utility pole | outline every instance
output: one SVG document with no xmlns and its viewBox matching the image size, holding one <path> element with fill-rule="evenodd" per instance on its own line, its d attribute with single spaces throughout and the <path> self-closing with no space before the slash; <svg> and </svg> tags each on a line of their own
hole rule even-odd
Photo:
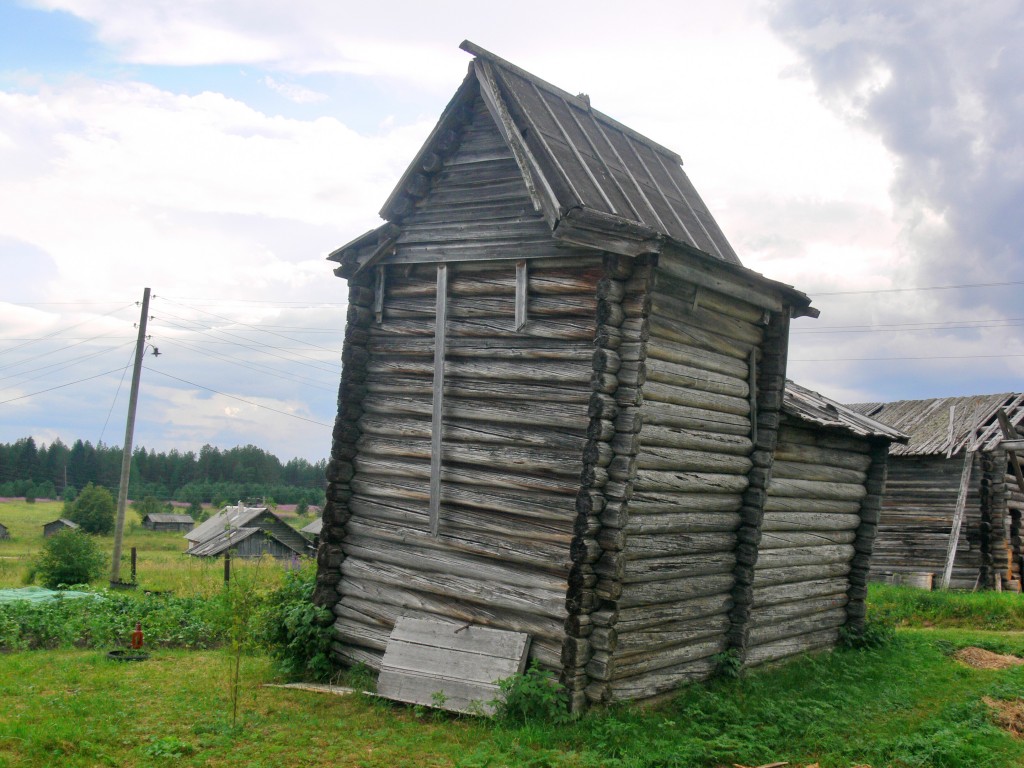
<svg viewBox="0 0 1024 768">
<path fill-rule="evenodd" d="M 121 584 L 120 575 L 120 561 L 122 550 L 123 535 L 132 452 L 134 427 L 141 372 L 142 362 L 145 350 L 150 288 L 146 287 L 144 291 L 135 357 L 124 443 L 114 536 L 114 548 L 110 584 L 115 588 Z"/>
</svg>

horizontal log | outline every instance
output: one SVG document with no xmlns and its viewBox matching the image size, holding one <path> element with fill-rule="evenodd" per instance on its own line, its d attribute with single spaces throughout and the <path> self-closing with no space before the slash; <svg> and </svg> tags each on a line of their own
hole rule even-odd
<svg viewBox="0 0 1024 768">
<path fill-rule="evenodd" d="M 696 577 L 707 575 L 731 573 L 735 566 L 736 558 L 732 552 L 716 552 L 705 554 L 690 554 L 640 559 L 624 559 L 622 569 L 608 568 L 611 574 L 604 574 L 600 560 L 595 568 L 599 574 L 620 578 L 624 591 L 627 585 L 640 583 Z M 621 576 L 617 573 L 621 570 Z"/>
<path fill-rule="evenodd" d="M 654 289 L 651 298 L 651 313 L 679 323 L 713 331 L 734 340 L 755 345 L 760 344 L 763 337 L 763 327 L 750 322 L 734 318 L 712 309 L 700 306 L 698 295 L 696 307 L 692 298 L 688 302 L 685 297 L 679 297 Z"/>
<path fill-rule="evenodd" d="M 859 515 L 853 514 L 846 514 L 810 512 L 781 512 L 765 513 L 762 525 L 762 532 L 815 530 L 813 531 L 831 531 L 854 530 L 860 525 L 861 519 Z"/>
<path fill-rule="evenodd" d="M 586 404 L 590 394 L 590 387 L 565 383 L 560 385 L 535 383 L 523 381 L 509 382 L 494 380 L 447 379 L 445 383 L 446 398 L 464 398 L 476 400 L 520 401 L 531 402 Z M 433 387 L 432 378 L 373 374 L 366 377 L 365 388 L 372 398 L 383 397 L 399 397 L 417 399 L 429 405 Z"/>
<path fill-rule="evenodd" d="M 652 316 L 650 320 L 650 335 L 662 340 L 706 350 L 738 360 L 746 360 L 750 352 L 756 345 L 731 339 L 721 334 L 687 325 L 682 325 L 658 316 Z"/>
<path fill-rule="evenodd" d="M 725 634 L 729 627 L 729 620 L 726 614 L 717 615 L 688 620 L 669 622 L 652 627 L 625 632 L 620 631 L 616 632 L 617 646 L 617 655 L 624 658 L 640 653 L 645 653 L 661 649 L 691 644 L 696 641 Z"/>
<path fill-rule="evenodd" d="M 723 532 L 669 533 L 646 534 L 635 532 L 628 532 L 628 546 L 625 552 L 626 559 L 631 561 L 670 556 L 677 556 L 686 554 L 731 552 L 735 548 L 736 540 L 735 532 L 730 531 Z"/>
<path fill-rule="evenodd" d="M 580 483 L 568 477 L 548 477 L 535 474 L 518 474 L 496 470 L 489 471 L 481 469 L 441 464 L 442 494 L 447 483 L 456 483 L 475 486 L 529 490 L 567 494 L 574 497 Z M 380 459 L 376 457 L 358 456 L 354 461 L 358 475 L 353 481 L 353 489 L 358 481 L 367 481 L 370 477 L 430 479 L 430 463 L 419 460 Z"/>
<path fill-rule="evenodd" d="M 652 424 L 643 429 L 642 443 L 645 447 L 656 448 L 670 448 L 710 453 L 725 454 L 748 457 L 753 447 L 748 435 L 721 434 L 694 429 L 661 426 Z"/>
<path fill-rule="evenodd" d="M 562 562 L 562 577 L 534 568 L 524 567 L 524 563 L 514 563 L 495 557 L 486 557 L 458 551 L 449 546 L 428 544 L 429 533 L 416 535 L 411 531 L 403 538 L 396 536 L 385 536 L 382 529 L 356 525 L 345 538 L 344 547 L 347 559 L 357 558 L 373 567 L 384 564 L 408 568 L 428 578 L 433 574 L 487 580 L 496 590 L 503 585 L 543 593 L 553 598 L 564 598 L 567 587 L 568 559 Z"/>
<path fill-rule="evenodd" d="M 544 339 L 583 340 L 594 340 L 594 322 L 592 318 L 561 318 L 533 319 L 516 331 L 514 321 L 508 318 L 475 318 L 448 321 L 447 329 L 452 338 L 493 338 L 501 340 L 513 338 L 532 337 Z M 370 327 L 371 338 L 391 336 L 433 336 L 433 322 L 427 322 L 425 318 L 387 319 L 382 325 Z"/>
<path fill-rule="evenodd" d="M 642 605 L 647 606 L 658 603 L 675 602 L 730 592 L 735 580 L 731 574 L 712 574 L 702 578 L 695 577 L 625 585 L 618 603 L 620 614 L 623 609 Z"/>
<path fill-rule="evenodd" d="M 747 399 L 735 397 L 652 381 L 648 381 L 643 390 L 645 400 L 660 403 L 669 403 L 713 412 L 746 416 L 750 413 L 750 404 Z"/>
<path fill-rule="evenodd" d="M 669 296 L 675 296 L 693 305 L 750 323 L 763 323 L 765 318 L 764 308 L 715 291 L 707 287 L 698 287 L 695 283 L 670 274 L 664 270 L 656 270 L 653 276 L 653 290 Z"/>
<path fill-rule="evenodd" d="M 861 484 L 857 484 L 781 478 L 773 477 L 768 489 L 769 495 L 782 496 L 793 498 L 834 500 L 843 501 L 858 501 L 866 496 L 866 488 Z"/>
<path fill-rule="evenodd" d="M 439 536 L 442 540 L 449 536 L 457 540 L 472 539 L 474 533 L 482 541 L 510 542 L 510 546 L 522 546 L 546 553 L 549 560 L 554 562 L 567 551 L 573 535 L 573 530 L 569 516 L 560 509 L 548 507 L 548 514 L 544 515 L 532 508 L 524 513 L 520 506 L 512 507 L 510 502 L 503 503 L 491 496 L 492 508 L 480 509 L 446 503 L 443 507 Z M 347 502 L 352 521 L 370 523 L 375 521 L 406 526 L 418 531 L 428 530 L 429 502 L 425 500 L 412 500 L 390 496 L 373 498 L 357 493 Z M 564 508 L 565 499 L 558 499 Z"/>
<path fill-rule="evenodd" d="M 545 401 L 520 402 L 509 399 L 502 401 L 471 401 L 453 397 L 446 397 L 444 414 L 445 418 L 459 421 L 484 422 L 519 425 L 539 422 L 547 428 L 566 428 L 584 435 L 589 424 L 588 409 L 589 404 Z M 421 416 L 431 413 L 431 403 L 429 399 L 395 396 L 378 395 L 367 399 L 362 404 L 365 412 L 377 416 L 388 416 L 392 414 L 412 416 Z"/>
<path fill-rule="evenodd" d="M 830 563 L 769 568 L 763 570 L 758 569 L 756 573 L 755 584 L 766 586 L 785 584 L 789 585 L 805 581 L 816 581 L 845 575 L 849 573 L 850 567 L 849 561 Z"/>
<path fill-rule="evenodd" d="M 523 360 L 527 361 L 540 360 L 583 362 L 591 360 L 593 356 L 593 345 L 587 341 L 551 339 L 509 338 L 500 340 L 484 338 L 446 338 L 446 359 L 454 359 Z M 372 355 L 392 357 L 396 356 L 415 357 L 433 360 L 434 339 L 404 336 L 374 336 L 366 346 Z"/>
<path fill-rule="evenodd" d="M 759 578 L 763 571 L 794 566 L 813 565 L 824 565 L 837 563 L 847 564 L 851 561 L 854 554 L 854 548 L 850 545 L 819 545 L 803 547 L 789 547 L 777 549 L 760 549 L 756 570 Z"/>
<path fill-rule="evenodd" d="M 663 448 L 651 446 L 645 440 L 637 455 L 637 465 L 640 469 L 712 472 L 745 476 L 752 466 L 750 459 L 745 456 L 714 453 L 705 451 L 685 450 L 674 448 Z"/>
<path fill-rule="evenodd" d="M 585 435 L 575 434 L 559 429 L 547 429 L 542 425 L 514 425 L 477 422 L 446 420 L 442 427 L 442 439 L 446 442 L 477 443 L 520 447 L 533 446 L 582 453 L 590 443 Z M 413 419 L 397 416 L 390 418 L 374 415 L 366 415 L 358 422 L 365 440 L 369 436 L 383 438 L 418 440 L 429 439 L 431 435 L 431 422 L 425 418 Z"/>
<path fill-rule="evenodd" d="M 714 655 L 660 670 L 656 672 L 638 675 L 633 677 L 613 680 L 608 683 L 608 696 L 610 702 L 635 701 L 661 696 L 677 690 L 681 685 L 709 678 L 718 667 Z"/>
<path fill-rule="evenodd" d="M 581 465 L 580 454 L 569 451 L 531 446 L 524 447 L 447 441 L 442 444 L 442 461 L 486 467 L 500 467 L 503 471 L 513 473 L 538 473 L 561 477 L 578 478 Z M 429 460 L 431 456 L 431 441 L 424 439 L 401 439 L 382 438 L 364 435 L 357 443 L 360 450 L 359 461 L 365 461 L 372 457 L 394 458 L 399 457 Z"/>
<path fill-rule="evenodd" d="M 354 557 L 347 557 L 341 567 L 343 578 L 338 587 L 343 595 L 349 579 L 368 580 L 450 598 L 454 598 L 476 605 L 491 605 L 498 608 L 526 613 L 533 613 L 565 621 L 564 593 L 554 594 L 546 590 L 525 588 L 507 584 L 495 586 L 476 578 L 455 576 L 442 573 L 423 573 L 411 568 L 404 568 L 395 564 L 378 562 L 368 563 Z"/>
<path fill-rule="evenodd" d="M 678 646 L 659 649 L 643 655 L 636 655 L 626 658 L 610 657 L 605 654 L 596 654 L 587 667 L 587 672 L 594 678 L 611 680 L 629 678 L 679 666 L 681 664 L 710 657 L 724 650 L 726 643 L 724 636 L 713 637 Z"/>
<path fill-rule="evenodd" d="M 340 596 L 339 606 L 347 606 L 393 626 L 399 616 L 410 616 L 418 618 L 434 618 L 529 633 L 534 639 L 541 638 L 559 642 L 565 636 L 561 621 L 531 613 L 519 613 L 496 608 L 490 605 L 476 605 L 456 599 L 451 599 L 373 581 L 351 579 L 339 585 Z"/>
<path fill-rule="evenodd" d="M 839 531 L 797 531 L 765 532 L 762 537 L 760 548 L 762 550 L 810 546 L 821 544 L 850 544 L 856 539 L 856 531 L 851 529 Z"/>
<path fill-rule="evenodd" d="M 734 604 L 730 592 L 724 591 L 712 594 L 689 599 L 682 599 L 660 604 L 639 604 L 635 606 L 619 608 L 616 614 L 614 625 L 619 634 L 673 622 L 694 620 L 727 614 Z"/>
<path fill-rule="evenodd" d="M 697 390 L 744 399 L 749 396 L 749 386 L 746 379 L 730 376 L 689 365 L 686 365 L 652 358 L 645 361 L 648 381 Z"/>
<path fill-rule="evenodd" d="M 765 512 L 794 512 L 813 511 L 819 513 L 852 514 L 859 514 L 861 507 L 861 500 L 840 501 L 819 499 L 810 502 L 803 498 L 793 498 L 769 494 L 765 502 Z"/>
<path fill-rule="evenodd" d="M 658 360 L 719 374 L 735 379 L 744 380 L 748 373 L 748 360 L 742 360 L 681 342 L 674 339 L 665 339 L 653 334 L 646 344 L 646 358 L 648 362 Z"/>
<path fill-rule="evenodd" d="M 634 482 L 635 492 L 672 491 L 682 493 L 710 494 L 714 493 L 731 494 L 741 493 L 747 488 L 748 482 L 746 475 L 723 474 L 708 472 L 698 472 L 638 470 Z"/>
<path fill-rule="evenodd" d="M 593 372 L 589 361 L 581 361 L 574 363 L 568 361 L 522 360 L 488 360 L 465 359 L 461 360 L 447 360 L 445 364 L 445 381 L 463 378 L 481 380 L 493 379 L 508 382 L 539 382 L 585 386 Z M 434 372 L 433 361 L 419 358 L 377 357 L 368 362 L 367 368 L 369 375 L 394 376 L 412 376 L 432 380 Z"/>
<path fill-rule="evenodd" d="M 681 255 L 669 254 L 662 254 L 658 264 L 658 271 L 663 271 L 670 276 L 716 292 L 740 301 L 775 312 L 779 312 L 784 308 L 778 289 L 771 286 L 757 283 L 745 276 L 729 273 L 715 265 L 688 259 Z"/>
<path fill-rule="evenodd" d="M 711 433 L 750 436 L 750 419 L 746 416 L 720 412 L 711 412 L 702 409 L 680 405 L 650 401 L 643 404 L 643 417 L 646 424 L 667 427 L 678 427 L 705 431 Z"/>
<path fill-rule="evenodd" d="M 818 650 L 834 647 L 838 641 L 839 631 L 835 629 L 827 629 L 812 633 L 755 646 L 749 649 L 746 656 L 746 666 L 756 666 L 764 663 Z"/>
<path fill-rule="evenodd" d="M 797 462 L 807 464 L 822 464 L 865 472 L 872 461 L 868 454 L 796 444 L 786 441 L 781 434 L 775 454 L 775 462 Z"/>
<path fill-rule="evenodd" d="M 776 455 L 772 470 L 773 478 L 803 480 L 858 485 L 863 485 L 867 474 L 863 471 L 837 467 L 822 463 L 805 463 L 789 461 L 780 461 Z"/>
<path fill-rule="evenodd" d="M 769 627 L 786 623 L 799 618 L 819 614 L 820 612 L 838 609 L 844 609 L 848 602 L 848 597 L 846 593 L 838 593 L 819 597 L 798 599 L 786 602 L 766 605 L 755 604 L 751 613 L 750 622 L 751 628 Z"/>
<path fill-rule="evenodd" d="M 481 318 L 499 318 L 514 319 L 515 295 L 514 290 L 507 294 L 495 296 L 460 296 L 449 293 L 448 316 L 454 319 Z M 596 296 L 584 294 L 568 294 L 553 296 L 529 296 L 528 306 L 531 317 L 556 317 L 565 316 L 594 317 L 598 304 Z M 433 296 L 402 298 L 388 295 L 384 305 L 385 322 L 397 318 L 435 317 L 436 303 Z"/>
<path fill-rule="evenodd" d="M 644 534 L 663 535 L 678 533 L 733 532 L 738 528 L 740 521 L 740 513 L 733 511 L 726 513 L 682 512 L 646 515 L 634 512 L 629 515 L 625 528 L 629 536 Z M 630 502 L 631 509 L 636 506 L 635 500 Z M 738 498 L 733 509 L 739 509 Z"/>
</svg>

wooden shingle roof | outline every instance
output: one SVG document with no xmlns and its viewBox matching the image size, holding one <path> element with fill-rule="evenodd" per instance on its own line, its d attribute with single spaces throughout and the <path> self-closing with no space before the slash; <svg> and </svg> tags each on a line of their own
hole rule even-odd
<svg viewBox="0 0 1024 768">
<path fill-rule="evenodd" d="M 965 449 L 986 451 L 995 449 L 1003 439 L 996 413 L 1004 408 L 1013 426 L 1018 426 L 1024 419 L 1024 393 L 1003 393 L 998 394 L 957 397 L 850 404 L 849 408 L 893 427 L 909 435 L 909 444 L 891 447 L 890 453 L 894 455 L 924 455 L 941 454 L 952 456 Z"/>
<path fill-rule="evenodd" d="M 147 519 L 154 523 L 175 524 L 191 524 L 195 522 L 189 514 L 161 513 L 150 513 L 145 516 L 144 520 Z"/>
<path fill-rule="evenodd" d="M 784 412 L 801 420 L 823 427 L 842 430 L 861 437 L 880 438 L 896 443 L 907 443 L 908 436 L 894 428 L 862 414 L 851 407 L 845 406 L 818 393 L 787 379 L 784 392 L 783 407 Z"/>
</svg>

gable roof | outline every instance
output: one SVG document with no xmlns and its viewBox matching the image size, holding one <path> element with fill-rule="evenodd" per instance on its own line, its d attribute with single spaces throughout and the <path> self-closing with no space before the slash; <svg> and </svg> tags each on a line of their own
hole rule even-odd
<svg viewBox="0 0 1024 768">
<path fill-rule="evenodd" d="M 896 401 L 888 403 L 879 402 L 850 404 L 849 408 L 896 428 L 909 435 L 909 444 L 891 447 L 891 455 L 926 455 L 943 454 L 949 457 L 965 449 L 989 451 L 995 449 L 1004 438 L 996 416 L 999 410 L 1004 408 L 1012 425 L 1017 426 L 1024 420 L 1024 393 L 1002 393 L 998 394 Z"/>
<path fill-rule="evenodd" d="M 60 523 L 67 527 L 74 529 L 80 528 L 79 524 L 75 522 L 65 518 L 59 518 L 44 524 L 44 527 Z"/>
<path fill-rule="evenodd" d="M 540 212 L 557 241 L 631 256 L 675 249 L 730 267 L 781 288 L 793 301 L 796 313 L 818 316 L 808 297 L 793 288 L 747 271 L 682 169 L 680 156 L 592 108 L 588 97 L 569 94 L 466 40 L 461 47 L 475 56 L 467 76 L 379 214 L 389 222 L 335 250 L 328 258 L 340 264 L 334 273 L 347 279 L 392 253 L 401 234 L 403 219 L 415 210 L 415 200 L 428 194 L 432 178 L 443 166 L 443 159 L 457 149 L 462 129 L 472 118 L 474 100 L 481 98 L 513 156 L 535 210 Z"/>
<path fill-rule="evenodd" d="M 192 524 L 194 521 L 190 515 L 185 514 L 163 513 L 149 513 L 142 520 L 149 520 L 154 523 Z"/>
<path fill-rule="evenodd" d="M 241 504 L 235 506 L 227 506 L 218 513 L 214 515 L 184 535 L 187 540 L 194 542 L 204 541 L 228 529 L 235 529 L 244 527 L 250 522 L 262 514 L 268 512 L 267 507 L 248 507 Z"/>
<path fill-rule="evenodd" d="M 896 429 L 862 414 L 827 397 L 787 379 L 785 386 L 783 402 L 783 411 L 787 414 L 804 421 L 823 427 L 841 430 L 862 437 L 879 438 L 898 443 L 906 443 L 909 437 Z"/>
<path fill-rule="evenodd" d="M 316 536 L 320 535 L 322 531 L 323 523 L 322 517 L 318 517 L 299 531 L 302 533 L 307 533 Z"/>
</svg>

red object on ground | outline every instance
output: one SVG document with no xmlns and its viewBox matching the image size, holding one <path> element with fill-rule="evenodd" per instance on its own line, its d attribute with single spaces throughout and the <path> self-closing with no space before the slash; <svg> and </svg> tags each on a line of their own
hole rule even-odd
<svg viewBox="0 0 1024 768">
<path fill-rule="evenodd" d="M 131 633 L 131 647 L 136 650 L 141 649 L 143 645 L 143 634 L 141 626 L 141 622 L 137 622 L 135 630 Z"/>
</svg>

